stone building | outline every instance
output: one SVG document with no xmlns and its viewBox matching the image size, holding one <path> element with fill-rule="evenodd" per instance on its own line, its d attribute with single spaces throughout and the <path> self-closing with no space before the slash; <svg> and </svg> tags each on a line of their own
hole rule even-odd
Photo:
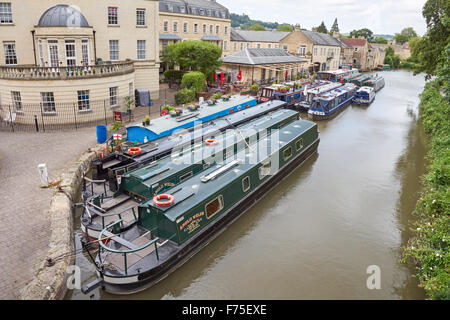
<svg viewBox="0 0 450 320">
<path fill-rule="evenodd" d="M 62 0 L 5 0 L 0 3 L 0 40 L 2 47 L 0 51 L 0 106 L 8 105 L 14 115 L 16 123 L 30 120 L 28 104 L 40 106 L 39 119 L 60 119 L 63 115 L 62 108 L 57 107 L 63 102 L 73 106 L 73 113 L 81 123 L 87 118 L 91 120 L 116 110 L 123 102 L 125 96 L 134 96 L 134 88 L 143 88 L 154 92 L 153 98 L 158 98 L 159 81 L 158 76 L 159 65 L 158 60 L 159 45 L 158 40 L 158 0 L 98 0 L 94 2 L 90 0 L 73 0 L 69 2 Z M 3 121 L 6 112 L 3 106 L 0 110 Z M 93 103 L 102 100 L 101 104 Z"/>
<path fill-rule="evenodd" d="M 231 23 L 229 10 L 214 0 L 161 0 L 159 3 L 159 31 L 160 53 L 168 45 L 178 41 L 193 40 L 201 40 L 211 42 L 221 47 L 224 56 L 231 52 L 230 43 Z"/>
<path fill-rule="evenodd" d="M 374 69 L 380 65 L 384 64 L 385 56 L 386 55 L 385 50 L 378 45 L 370 44 L 369 45 L 371 50 L 370 55 L 372 56 L 373 66 L 372 64 L 372 69 Z"/>
<path fill-rule="evenodd" d="M 232 29 L 230 38 L 231 42 L 231 47 L 230 49 L 231 53 L 253 48 L 258 49 L 275 49 L 280 48 L 280 41 L 289 35 L 289 32 L 267 31 L 262 31 L 242 30 Z"/>
<path fill-rule="evenodd" d="M 296 76 L 305 71 L 308 65 L 308 61 L 294 56 L 281 49 L 269 48 L 271 49 L 245 48 L 243 50 L 222 58 L 224 64 L 219 68 L 229 75 L 229 81 L 235 81 L 240 70 L 242 75 L 241 81 L 248 84 L 252 84 L 256 82 L 260 83 L 270 83 L 276 80 L 280 81 L 289 80 L 295 80 Z"/>
<path fill-rule="evenodd" d="M 290 33 L 280 41 L 280 47 L 288 51 L 289 53 L 299 57 L 308 59 L 310 63 L 309 67 L 311 71 L 321 71 L 325 70 L 338 69 L 340 65 L 341 49 L 341 44 L 336 39 L 329 35 L 312 31 L 302 30 L 299 25 L 296 25 L 294 31 Z"/>
<path fill-rule="evenodd" d="M 371 70 L 373 65 L 373 57 L 369 55 L 369 43 L 365 38 L 361 37 L 359 38 L 342 38 L 341 40 L 353 48 L 353 52 L 352 65 L 361 71 Z"/>
</svg>

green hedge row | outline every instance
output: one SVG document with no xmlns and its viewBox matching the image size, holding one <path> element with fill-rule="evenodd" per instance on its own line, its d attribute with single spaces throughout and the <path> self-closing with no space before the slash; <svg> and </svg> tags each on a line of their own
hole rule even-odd
<svg viewBox="0 0 450 320">
<path fill-rule="evenodd" d="M 422 195 L 417 204 L 415 212 L 417 218 L 413 228 L 414 237 L 409 242 L 404 252 L 403 262 L 411 258 L 417 266 L 417 276 L 427 295 L 432 299 L 450 299 L 450 255 L 449 251 L 450 211 L 450 103 L 440 94 L 441 88 L 438 81 L 435 80 L 426 84 L 425 88 L 421 96 L 421 117 L 426 133 L 431 137 L 431 148 L 427 156 L 430 161 L 428 172 L 424 177 L 424 189 Z"/>
</svg>

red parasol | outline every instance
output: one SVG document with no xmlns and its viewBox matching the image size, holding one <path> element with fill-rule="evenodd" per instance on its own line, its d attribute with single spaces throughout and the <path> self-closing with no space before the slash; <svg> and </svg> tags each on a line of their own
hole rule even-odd
<svg viewBox="0 0 450 320">
<path fill-rule="evenodd" d="M 288 71 L 286 71 L 285 76 L 285 80 L 287 80 L 288 76 Z"/>
<path fill-rule="evenodd" d="M 217 74 L 218 73 L 214 72 L 214 82 L 218 81 L 217 80 Z"/>
<path fill-rule="evenodd" d="M 220 75 L 221 76 L 221 80 L 220 85 L 221 87 L 224 83 L 225 77 L 224 78 L 224 74 L 222 71 Z"/>
<path fill-rule="evenodd" d="M 237 80 L 240 81 L 242 80 L 242 70 L 239 70 L 239 74 L 237 76 Z"/>
</svg>

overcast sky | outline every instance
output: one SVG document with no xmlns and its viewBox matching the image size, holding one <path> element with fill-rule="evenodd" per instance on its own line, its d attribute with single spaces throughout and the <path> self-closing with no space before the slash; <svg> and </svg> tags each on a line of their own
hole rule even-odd
<svg viewBox="0 0 450 320">
<path fill-rule="evenodd" d="M 426 32 L 426 25 L 422 15 L 422 8 L 426 0 L 216 0 L 225 6 L 233 13 L 249 15 L 251 19 L 273 22 L 284 22 L 292 24 L 300 23 L 301 27 L 309 30 L 323 21 L 329 30 L 336 17 L 341 32 L 348 33 L 353 30 L 367 27 L 376 34 L 392 34 L 400 32 L 405 27 L 413 27 L 420 36 Z"/>
</svg>

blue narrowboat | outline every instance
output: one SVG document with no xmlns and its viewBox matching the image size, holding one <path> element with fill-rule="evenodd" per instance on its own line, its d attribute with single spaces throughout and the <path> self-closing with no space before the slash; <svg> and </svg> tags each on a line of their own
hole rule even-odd
<svg viewBox="0 0 450 320">
<path fill-rule="evenodd" d="M 366 86 L 363 86 L 358 90 L 353 98 L 353 103 L 361 105 L 370 105 L 373 101 L 374 100 L 376 95 L 375 90 L 374 88 Z"/>
<path fill-rule="evenodd" d="M 340 87 L 331 91 L 322 94 L 315 98 L 311 107 L 308 113 L 308 118 L 315 120 L 324 120 L 332 118 L 345 108 L 352 100 L 357 90 L 357 86 L 351 83 L 347 83 Z"/>
</svg>

